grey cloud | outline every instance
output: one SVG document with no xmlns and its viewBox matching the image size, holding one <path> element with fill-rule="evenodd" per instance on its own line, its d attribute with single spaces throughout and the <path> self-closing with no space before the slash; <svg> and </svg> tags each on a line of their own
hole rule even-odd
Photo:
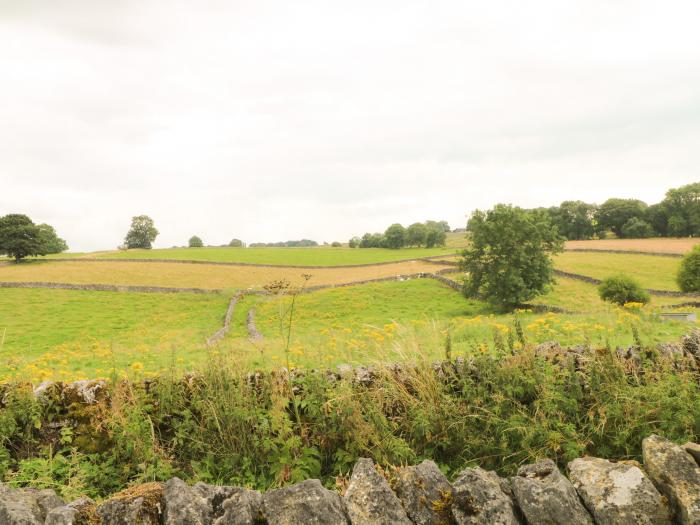
<svg viewBox="0 0 700 525">
<path fill-rule="evenodd" d="M 602 3 L 578 1 L 493 2 L 361 1 L 352 3 L 257 1 L 166 2 L 162 0 L 96 2 L 87 0 L 0 2 L 0 71 L 0 212 L 22 211 L 55 225 L 75 249 L 111 248 L 120 242 L 132 214 L 151 213 L 162 233 L 158 245 L 181 244 L 195 232 L 210 242 L 225 242 L 235 235 L 253 242 L 305 236 L 329 241 L 383 228 L 391 222 L 443 218 L 461 226 L 468 211 L 503 201 L 530 206 L 549 205 L 570 197 L 601 201 L 614 194 L 657 200 L 668 187 L 697 180 L 700 120 L 700 36 L 695 27 L 700 5 L 690 1 L 659 2 L 630 0 Z"/>
</svg>

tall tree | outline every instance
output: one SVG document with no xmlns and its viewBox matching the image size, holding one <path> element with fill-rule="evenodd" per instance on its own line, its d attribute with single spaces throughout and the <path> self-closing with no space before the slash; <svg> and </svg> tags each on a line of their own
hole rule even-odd
<svg viewBox="0 0 700 525">
<path fill-rule="evenodd" d="M 645 217 L 647 206 L 643 201 L 632 199 L 611 198 L 604 202 L 598 209 L 595 217 L 597 221 L 598 233 L 602 233 L 610 229 L 616 236 L 623 237 L 623 226 L 631 219 L 636 217 L 642 219 Z"/>
<path fill-rule="evenodd" d="M 426 225 L 421 223 L 412 223 L 406 230 L 406 244 L 409 246 L 420 246 L 425 244 L 427 235 L 428 233 L 428 229 Z"/>
<path fill-rule="evenodd" d="M 126 247 L 130 249 L 137 248 L 151 249 L 154 241 L 159 233 L 154 225 L 154 221 L 147 215 L 140 215 L 132 218 L 131 226 L 126 236 L 125 241 Z"/>
<path fill-rule="evenodd" d="M 0 252 L 19 261 L 23 258 L 30 256 L 46 255 L 46 248 L 42 241 L 40 229 L 33 222 L 28 216 L 21 214 L 9 214 L 0 218 Z"/>
<path fill-rule="evenodd" d="M 477 211 L 473 213 L 468 223 L 471 241 L 469 247 L 464 251 L 461 266 L 467 273 L 464 290 L 466 296 L 482 299 L 503 308 L 512 308 L 546 291 L 553 282 L 553 266 L 551 255 L 562 251 L 564 240 L 552 224 L 548 214 L 542 210 L 530 211 L 508 205 L 499 204 L 487 212 Z"/>
<path fill-rule="evenodd" d="M 384 234 L 384 243 L 387 248 L 396 249 L 404 247 L 406 243 L 406 230 L 401 224 L 395 223 L 388 227 Z"/>
<path fill-rule="evenodd" d="M 583 240 L 592 238 L 594 234 L 594 218 L 597 207 L 593 204 L 589 204 L 582 201 L 563 201 L 560 206 L 549 208 L 548 211 L 554 224 L 557 228 L 560 234 L 570 240 Z"/>
<path fill-rule="evenodd" d="M 437 246 L 444 246 L 446 243 L 446 231 L 449 231 L 446 221 L 435 222 L 437 221 L 427 221 L 426 223 L 427 231 L 425 243 L 426 247 L 431 248 Z"/>
<path fill-rule="evenodd" d="M 669 230 L 668 234 L 674 236 L 696 236 L 700 235 L 700 183 L 693 183 L 677 188 L 668 190 L 665 198 L 662 202 L 668 217 L 668 226 Z"/>
</svg>

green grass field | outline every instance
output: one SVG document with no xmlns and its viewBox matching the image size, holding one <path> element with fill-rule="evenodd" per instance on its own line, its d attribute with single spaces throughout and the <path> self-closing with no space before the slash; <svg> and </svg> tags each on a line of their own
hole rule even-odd
<svg viewBox="0 0 700 525">
<path fill-rule="evenodd" d="M 366 363 L 414 359 L 420 356 L 430 359 L 444 359 L 445 338 L 450 330 L 455 355 L 469 356 L 475 352 L 495 351 L 498 337 L 505 343 L 511 333 L 515 333 L 514 316 L 498 314 L 482 303 L 466 299 L 456 292 L 433 280 L 415 280 L 407 282 L 382 283 L 327 290 L 296 297 L 290 350 L 285 352 L 285 338 L 291 302 L 289 297 L 248 297 L 239 303 L 230 336 L 221 346 L 240 357 L 248 366 L 269 368 L 288 364 L 310 368 L 341 363 Z M 594 286 L 566 279 L 560 281 L 558 287 L 538 301 L 570 308 L 585 301 L 592 303 L 574 314 L 538 314 L 525 311 L 517 314 L 528 343 L 534 344 L 555 340 L 564 345 L 584 344 L 622 346 L 633 343 L 633 325 L 648 343 L 675 340 L 690 329 L 689 324 L 656 320 L 653 313 L 663 306 L 655 303 L 639 312 L 614 307 L 601 301 Z M 254 308 L 257 328 L 265 337 L 263 342 L 248 342 L 245 324 L 247 311 Z"/>
<path fill-rule="evenodd" d="M 513 315 L 500 315 L 481 302 L 467 300 L 458 293 L 433 279 L 378 283 L 325 290 L 298 296 L 289 353 L 285 351 L 279 325 L 291 298 L 250 296 L 238 303 L 230 335 L 214 349 L 205 349 L 204 340 L 221 326 L 228 298 L 224 295 L 146 294 L 52 290 L 0 289 L 0 379 L 27 378 L 33 381 L 108 376 L 113 369 L 119 374 L 152 374 L 175 367 L 179 370 L 196 368 L 218 354 L 229 356 L 242 366 L 270 368 L 285 365 L 312 367 L 351 363 L 412 359 L 419 355 L 432 359 L 443 358 L 447 332 L 451 334 L 455 356 L 493 350 L 515 332 Z M 600 300 L 595 286 L 561 277 L 553 290 L 532 302 L 560 307 L 575 313 L 558 315 L 521 312 L 518 317 L 529 344 L 555 339 L 562 344 L 630 345 L 633 325 L 648 342 L 670 341 L 689 331 L 689 324 L 658 322 L 652 313 L 688 299 L 652 297 L 652 304 L 637 313 L 616 308 Z M 279 269 L 219 266 L 128 263 L 55 263 L 10 266 L 0 269 L 6 280 L 43 280 L 89 282 L 126 282 L 128 275 L 135 276 L 128 284 L 155 284 L 177 286 L 223 287 L 240 281 L 240 286 L 266 282 L 288 276 Z M 359 250 L 323 248 L 211 249 L 139 251 L 159 259 L 166 252 L 192 259 L 189 254 L 244 253 L 260 262 L 306 264 L 322 259 L 330 268 L 316 271 L 312 284 L 374 277 L 375 268 L 335 269 L 331 266 L 420 252 L 416 250 Z M 563 270 L 601 278 L 622 271 L 638 278 L 647 287 L 672 289 L 678 259 L 649 256 L 571 252 L 557 256 L 556 265 Z M 245 325 L 247 312 L 255 308 L 258 329 L 265 335 L 263 342 L 250 343 Z M 320 272 L 342 272 L 341 276 L 321 276 Z M 78 268 L 80 279 L 67 275 Z M 289 270 L 299 279 L 298 270 Z"/>
<path fill-rule="evenodd" d="M 555 257 L 555 267 L 560 270 L 583 275 L 600 279 L 619 273 L 625 273 L 636 278 L 644 287 L 662 290 L 678 290 L 675 278 L 680 262 L 680 258 L 632 254 L 565 252 Z"/>
<path fill-rule="evenodd" d="M 113 367 L 118 373 L 147 371 L 154 372 L 168 367 L 172 360 L 185 367 L 205 358 L 204 341 L 219 328 L 229 299 L 222 295 L 154 294 L 31 289 L 0 289 L 0 380 L 18 377 L 40 381 L 46 379 L 72 379 L 108 376 Z"/>
<path fill-rule="evenodd" d="M 324 247 L 300 248 L 223 248 L 180 248 L 102 252 L 94 256 L 101 258 L 167 259 L 224 262 L 237 262 L 261 264 L 329 266 L 367 264 L 407 260 L 430 256 L 449 255 L 455 252 L 455 248 L 409 248 L 394 250 L 377 248 L 359 249 Z"/>
</svg>

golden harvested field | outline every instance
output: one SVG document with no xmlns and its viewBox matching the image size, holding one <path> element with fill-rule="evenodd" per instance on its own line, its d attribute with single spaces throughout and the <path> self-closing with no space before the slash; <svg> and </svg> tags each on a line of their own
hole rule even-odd
<svg viewBox="0 0 700 525">
<path fill-rule="evenodd" d="M 654 238 L 650 239 L 610 239 L 600 240 L 566 241 L 566 249 L 585 249 L 608 250 L 618 250 L 648 252 L 657 253 L 682 254 L 688 252 L 696 245 L 700 243 L 700 238 Z"/>
<path fill-rule="evenodd" d="M 303 281 L 302 274 L 313 275 L 307 286 L 336 284 L 424 272 L 433 273 L 447 266 L 415 261 L 365 267 L 311 269 L 258 267 L 248 266 L 226 266 L 201 264 L 137 262 L 41 262 L 0 265 L 0 281 L 34 281 L 79 284 L 105 284 L 217 289 L 238 289 L 259 288 L 275 280 L 286 279 L 293 285 L 299 285 Z"/>
</svg>

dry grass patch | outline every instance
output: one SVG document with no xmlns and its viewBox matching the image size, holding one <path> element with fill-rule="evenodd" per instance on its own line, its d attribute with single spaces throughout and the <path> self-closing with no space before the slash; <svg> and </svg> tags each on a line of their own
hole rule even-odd
<svg viewBox="0 0 700 525">
<path fill-rule="evenodd" d="M 392 264 L 352 268 L 328 268 L 309 270 L 290 268 L 281 268 L 192 264 L 121 262 L 35 262 L 0 266 L 0 281 L 34 281 L 79 284 L 104 284 L 216 289 L 237 289 L 260 288 L 273 280 L 288 279 L 293 285 L 302 282 L 301 273 L 312 274 L 309 286 L 342 284 L 358 281 L 424 272 L 436 272 L 444 266 L 417 261 Z"/>
<path fill-rule="evenodd" d="M 683 254 L 689 251 L 700 242 L 699 238 L 654 238 L 650 239 L 612 239 L 600 240 L 566 241 L 566 249 L 584 249 L 635 251 L 657 253 Z"/>
</svg>

